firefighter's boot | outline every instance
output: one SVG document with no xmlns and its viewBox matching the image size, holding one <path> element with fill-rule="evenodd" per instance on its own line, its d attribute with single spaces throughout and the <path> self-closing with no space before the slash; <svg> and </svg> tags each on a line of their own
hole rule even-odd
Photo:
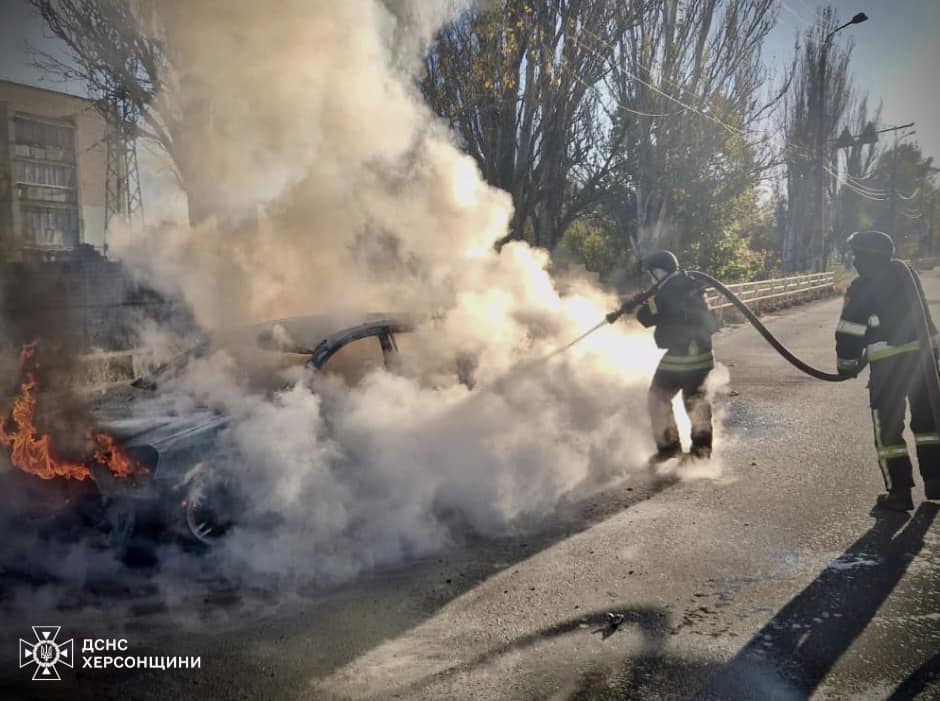
<svg viewBox="0 0 940 701">
<path fill-rule="evenodd" d="M 712 436 L 710 432 L 697 432 L 693 431 L 690 452 L 690 458 L 698 460 L 706 460 L 710 459 L 712 452 Z"/>
<path fill-rule="evenodd" d="M 876 507 L 899 512 L 909 511 L 913 509 L 913 502 L 910 488 L 897 488 L 877 497 Z"/>
<path fill-rule="evenodd" d="M 671 444 L 665 446 L 659 447 L 657 451 L 648 461 L 649 467 L 654 467 L 682 455 L 681 443 L 677 443 Z"/>
</svg>

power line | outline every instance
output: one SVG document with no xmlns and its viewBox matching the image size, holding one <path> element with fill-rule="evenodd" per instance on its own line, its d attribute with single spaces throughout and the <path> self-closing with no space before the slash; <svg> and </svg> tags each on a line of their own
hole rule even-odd
<svg viewBox="0 0 940 701">
<path fill-rule="evenodd" d="M 669 100 L 684 108 L 684 111 L 691 111 L 698 114 L 707 119 L 714 122 L 731 133 L 740 136 L 745 135 L 746 131 L 727 124 L 720 119 L 684 102 L 669 94 L 652 84 L 647 82 L 625 68 L 621 68 L 624 74 Z M 613 46 L 587 29 L 582 28 L 580 33 L 589 35 L 607 46 L 612 50 L 616 50 Z M 580 41 L 577 37 L 573 37 L 574 41 L 599 58 L 603 58 L 596 50 Z M 643 68 L 652 73 L 649 67 L 638 64 Z"/>
<path fill-rule="evenodd" d="M 671 95 L 654 85 L 640 78 L 629 70 L 621 68 L 624 74 L 669 100 L 677 104 L 683 108 L 682 112 L 690 111 L 716 124 L 731 134 L 738 137 L 745 136 L 750 132 L 755 134 L 760 133 L 766 137 L 770 136 L 769 130 L 753 129 L 741 129 L 728 124 L 724 121 Z M 825 172 L 835 179 L 838 184 L 861 197 L 874 201 L 886 201 L 888 193 L 851 182 L 847 178 L 832 170 L 830 166 L 824 165 Z M 783 143 L 784 153 L 800 156 L 808 161 L 815 160 L 815 155 L 807 148 L 791 143 Z M 590 31 L 582 28 L 581 33 L 589 35 L 605 45 L 612 50 L 616 48 Z M 598 58 L 604 58 L 593 48 L 574 37 L 573 41 L 579 44 Z M 652 74 L 651 67 L 638 64 Z M 630 110 L 617 101 L 621 108 Z"/>
</svg>

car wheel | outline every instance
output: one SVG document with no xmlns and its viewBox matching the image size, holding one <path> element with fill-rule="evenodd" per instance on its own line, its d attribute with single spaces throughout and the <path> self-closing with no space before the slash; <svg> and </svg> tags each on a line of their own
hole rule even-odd
<svg viewBox="0 0 940 701">
<path fill-rule="evenodd" d="M 210 546 L 214 544 L 234 525 L 235 503 L 232 486 L 229 480 L 216 478 L 203 478 L 197 480 L 190 486 L 185 503 L 185 521 L 189 535 L 203 545 Z"/>
</svg>

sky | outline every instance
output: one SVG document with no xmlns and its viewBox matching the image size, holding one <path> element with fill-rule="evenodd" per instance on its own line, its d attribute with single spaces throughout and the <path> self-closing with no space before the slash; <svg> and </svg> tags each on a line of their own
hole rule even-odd
<svg viewBox="0 0 940 701">
<path fill-rule="evenodd" d="M 870 107 L 883 103 L 882 127 L 915 121 L 915 139 L 926 154 L 940 161 L 940 93 L 936 74 L 940 68 L 940 0 L 834 0 L 825 4 L 814 0 L 779 0 L 779 21 L 765 45 L 765 59 L 780 73 L 790 63 L 795 37 L 812 23 L 818 9 L 826 4 L 833 5 L 844 22 L 858 12 L 866 12 L 869 21 L 842 30 L 835 39 L 838 44 L 854 43 L 851 67 L 858 90 L 870 94 Z M 0 78 L 71 92 L 80 92 L 80 86 L 57 83 L 40 75 L 30 64 L 28 46 L 39 47 L 55 52 L 63 50 L 48 38 L 41 20 L 33 15 L 25 0 L 0 0 Z"/>
<path fill-rule="evenodd" d="M 835 7 L 842 24 L 860 11 L 870 17 L 866 22 L 848 27 L 837 34 L 833 42 L 844 46 L 851 42 L 853 46 L 850 68 L 858 92 L 869 94 L 870 111 L 881 101 L 883 105 L 881 128 L 913 122 L 916 133 L 911 140 L 919 143 L 924 153 L 940 161 L 940 87 L 937 74 L 940 69 L 940 0 L 833 0 L 825 4 L 808 0 L 780 0 L 779 21 L 765 45 L 765 59 L 780 69 L 792 58 L 794 38 L 812 24 L 818 9 L 828 4 Z"/>
</svg>

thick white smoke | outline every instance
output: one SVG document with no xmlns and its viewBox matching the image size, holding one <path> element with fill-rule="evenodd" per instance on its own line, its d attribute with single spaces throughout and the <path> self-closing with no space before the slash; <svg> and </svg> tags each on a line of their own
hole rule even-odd
<svg viewBox="0 0 940 701">
<path fill-rule="evenodd" d="M 250 514 L 226 542 L 224 554 L 241 571 L 339 580 L 370 567 L 427 552 L 445 543 L 453 520 L 483 531 L 497 530 L 519 516 L 549 513 L 560 497 L 598 489 L 641 465 L 653 447 L 645 411 L 645 390 L 659 354 L 648 335 L 608 326 L 549 363 L 531 363 L 594 325 L 617 300 L 586 283 L 574 281 L 562 295 L 554 286 L 546 254 L 516 242 L 495 253 L 493 243 L 505 234 L 511 211 L 510 196 L 484 184 L 476 167 L 424 105 L 413 84 L 434 31 L 459 6 L 427 0 L 284 0 L 276 4 L 234 0 L 224 3 L 166 3 L 168 39 L 187 73 L 171 78 L 181 98 L 212 118 L 194 121 L 185 139 L 191 155 L 215 181 L 202 192 L 220 217 L 195 227 L 175 225 L 113 241 L 115 252 L 163 289 L 181 293 L 206 327 L 317 313 L 408 312 L 422 318 L 399 371 L 375 370 L 353 389 L 334 378 L 291 370 L 284 378 L 290 388 L 269 394 L 246 387 L 235 363 L 222 352 L 190 365 L 179 380 L 162 389 L 181 406 L 210 405 L 235 418 L 221 439 L 228 466 L 252 494 Z M 459 382 L 454 368 L 457 356 L 475 358 L 474 391 Z M 254 526 L 272 511 L 283 520 L 275 530 Z"/>
</svg>

